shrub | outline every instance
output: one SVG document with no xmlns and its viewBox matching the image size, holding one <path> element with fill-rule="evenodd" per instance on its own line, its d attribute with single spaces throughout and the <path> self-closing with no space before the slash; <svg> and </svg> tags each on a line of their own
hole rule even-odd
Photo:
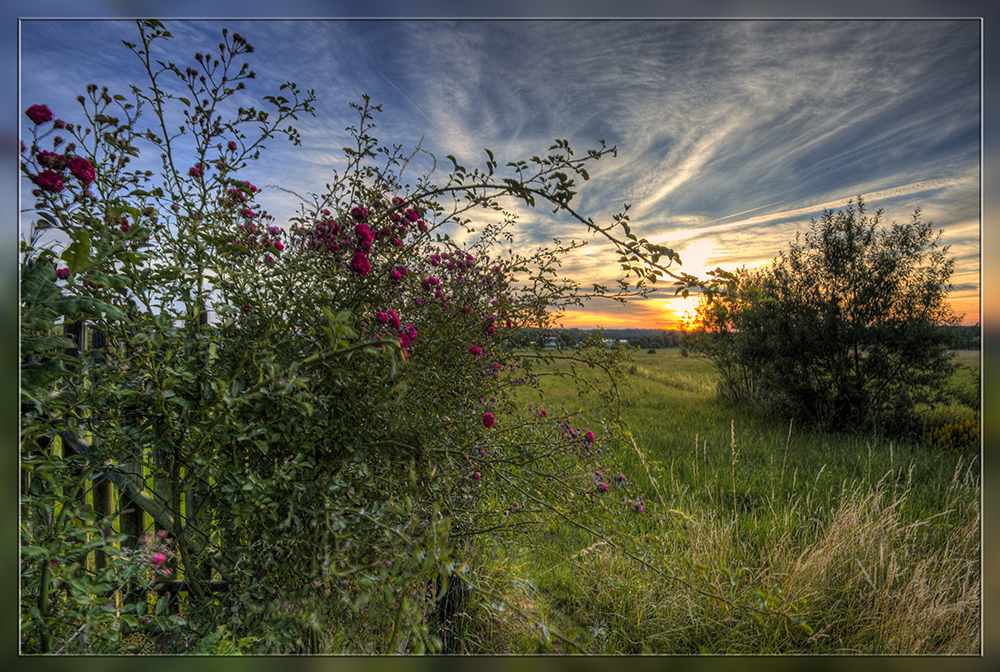
<svg viewBox="0 0 1000 672">
<path fill-rule="evenodd" d="M 950 422 L 931 428 L 927 433 L 925 439 L 928 445 L 935 451 L 962 453 L 978 453 L 980 438 L 980 429 L 978 420 L 967 419 L 963 421 Z"/>
<path fill-rule="evenodd" d="M 90 84 L 79 98 L 86 121 L 63 126 L 73 142 L 41 149 L 51 111 L 35 105 L 26 112 L 36 127 L 21 154 L 21 174 L 35 186 L 34 232 L 22 245 L 21 327 L 22 465 L 30 483 L 22 498 L 21 641 L 24 652 L 122 651 L 120 632 L 131 631 L 171 642 L 171 651 L 337 652 L 435 651 L 447 645 L 449 630 L 432 617 L 445 589 L 472 580 L 468 549 L 479 535 L 512 534 L 585 507 L 603 445 L 619 430 L 612 411 L 627 352 L 587 341 L 571 357 L 607 373 L 606 416 L 581 431 L 566 413 L 516 409 L 511 391 L 536 382 L 531 358 L 518 358 L 508 345 L 523 329 L 551 330 L 560 309 L 599 294 L 620 298 L 645 293 L 657 278 L 672 277 L 683 292 L 698 280 L 668 269 L 677 254 L 635 237 L 624 212 L 601 226 L 570 208 L 577 178 L 588 179 L 587 164 L 615 152 L 602 146 L 577 160 L 565 140 L 557 140 L 544 158 L 509 162 L 504 176 L 491 151 L 484 170 L 455 166 L 442 186 L 423 176 L 412 189 L 401 180 L 409 158 L 372 137 L 374 107 L 364 96 L 346 169 L 324 194 L 311 194 L 290 227 L 279 226 L 256 202 L 260 190 L 237 175 L 273 135 L 300 142 L 288 119 L 313 112 L 314 95 L 289 83 L 264 100 L 268 111 L 241 107 L 226 119 L 232 96 L 256 76 L 241 59 L 254 51 L 244 37 L 224 31 L 217 59 L 198 54 L 188 68 L 153 60 L 154 43 L 172 37 L 159 21 L 139 21 L 140 44 L 127 43 L 150 75 L 147 88 L 133 87 L 131 100 Z M 478 238 L 464 246 L 443 234 L 444 227 L 468 227 L 470 211 L 502 212 L 497 200 L 508 196 L 547 204 L 616 244 L 625 276 L 616 294 L 597 286 L 591 294 L 550 272 L 574 244 L 540 250 L 532 256 L 495 257 L 493 243 L 506 239 L 513 220 L 477 227 Z M 90 486 L 112 481 L 124 492 L 123 507 L 144 509 L 169 535 L 150 561 L 157 568 L 170 556 L 185 593 L 151 605 L 132 584 L 150 563 L 116 549 L 137 544 L 139 534 L 110 534 L 117 512 L 97 512 Z M 85 317 L 109 340 L 101 351 L 53 334 L 60 327 Z M 161 157 L 162 174 L 128 168 L 141 147 Z M 60 253 L 41 240 L 49 228 L 69 240 Z M 179 134 L 165 121 L 177 105 L 187 121 Z M 87 557 L 94 550 L 112 559 L 97 571 Z M 112 609 L 93 600 L 116 593 L 123 599 Z M 139 109 L 151 110 L 153 126 L 141 131 Z M 210 592 L 213 577 L 228 582 L 226 593 Z"/>
<path fill-rule="evenodd" d="M 940 232 L 935 236 L 931 224 L 921 222 L 918 210 L 909 224 L 881 227 L 881 211 L 867 218 L 862 198 L 839 211 L 827 211 L 805 236 L 762 271 L 727 273 L 728 289 L 718 297 L 701 302 L 698 317 L 703 332 L 687 340 L 686 348 L 706 354 L 716 365 L 722 377 L 722 392 L 733 399 L 762 404 L 773 412 L 827 428 L 875 428 L 900 434 L 912 426 L 915 404 L 943 401 L 942 384 L 954 369 L 948 353 L 949 327 L 957 321 L 946 303 L 955 259 L 947 257 L 948 247 L 939 248 Z"/>
</svg>

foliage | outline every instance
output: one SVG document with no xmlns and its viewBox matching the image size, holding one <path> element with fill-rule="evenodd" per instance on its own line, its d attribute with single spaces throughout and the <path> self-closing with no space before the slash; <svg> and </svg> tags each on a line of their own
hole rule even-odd
<svg viewBox="0 0 1000 672">
<path fill-rule="evenodd" d="M 717 373 L 708 359 L 667 352 L 634 355 L 636 371 L 622 415 L 638 447 L 627 444 L 615 456 L 636 490 L 647 494 L 645 515 L 595 519 L 596 536 L 568 524 L 554 525 L 513 543 L 484 544 L 480 554 L 486 586 L 474 594 L 468 652 L 523 653 L 577 651 L 534 626 L 528 617 L 566 635 L 588 653 L 784 655 L 977 654 L 981 649 L 981 470 L 976 457 L 931 451 L 920 441 L 892 440 L 870 434 L 802 431 L 799 426 L 719 397 L 714 390 Z M 569 381 L 546 377 L 547 399 L 570 404 L 578 398 Z M 597 398 L 580 398 L 583 410 L 597 407 Z"/>
<path fill-rule="evenodd" d="M 920 221 L 919 209 L 909 223 L 881 227 L 881 210 L 868 217 L 861 197 L 840 211 L 828 211 L 767 268 L 754 272 L 743 270 L 729 275 L 726 292 L 701 302 L 697 318 L 702 330 L 686 338 L 685 349 L 707 355 L 719 369 L 723 393 L 734 399 L 757 403 L 782 416 L 829 428 L 864 427 L 897 433 L 911 426 L 916 404 L 941 402 L 940 386 L 953 369 L 947 350 L 951 339 L 947 328 L 958 321 L 946 304 L 955 259 L 947 257 L 948 247 L 939 247 L 941 232 L 934 234 L 931 224 Z"/>
<path fill-rule="evenodd" d="M 695 278 L 669 269 L 678 255 L 632 234 L 625 211 L 602 225 L 572 209 L 576 178 L 589 179 L 587 165 L 615 151 L 602 147 L 576 159 L 566 140 L 556 140 L 546 156 L 500 165 L 489 150 L 485 170 L 457 164 L 441 185 L 422 175 L 411 188 L 402 178 L 412 156 L 378 145 L 369 98 L 358 104 L 348 168 L 321 194 L 309 194 L 291 227 L 278 226 L 255 202 L 260 189 L 236 176 L 276 135 L 301 142 L 289 121 L 313 112 L 314 94 L 287 82 L 262 110 L 237 104 L 254 73 L 240 60 L 254 50 L 244 37 L 224 31 L 217 55 L 198 53 L 186 68 L 151 55 L 170 34 L 159 21 L 139 21 L 139 44 L 124 43 L 141 60 L 150 81 L 127 96 L 90 84 L 79 98 L 85 122 L 65 123 L 40 104 L 26 110 L 33 125 L 31 146 L 22 145 L 21 171 L 34 188 L 34 232 L 22 245 L 21 345 L 22 355 L 22 464 L 29 486 L 22 495 L 21 640 L 24 652 L 122 651 L 124 632 L 154 639 L 161 650 L 203 652 L 439 651 L 449 643 L 448 613 L 435 617 L 444 594 L 473 580 L 470 552 L 479 537 L 519 533 L 554 518 L 568 518 L 603 490 L 592 479 L 605 442 L 620 430 L 614 418 L 626 351 L 589 340 L 567 357 L 575 366 L 604 373 L 603 384 L 566 371 L 599 394 L 605 411 L 586 432 L 568 412 L 512 404 L 513 390 L 537 385 L 539 364 L 550 362 L 554 353 L 516 354 L 508 342 L 526 327 L 550 331 L 560 309 L 596 295 L 619 299 L 646 293 L 659 278 L 673 279 L 679 293 L 703 285 Z M 495 243 L 508 239 L 514 222 L 498 204 L 511 195 L 532 206 L 543 202 L 616 245 L 625 276 L 615 291 L 598 286 L 589 292 L 555 273 L 561 258 L 578 245 L 558 243 L 529 256 L 496 257 Z M 164 552 L 133 553 L 142 533 L 114 525 L 120 514 L 137 508 L 153 518 Z M 147 597 L 168 554 L 183 592 L 153 604 Z M 85 318 L 109 341 L 105 349 L 56 335 L 58 328 Z M 443 232 L 470 227 L 474 212 L 501 216 L 463 246 Z M 96 490 L 112 482 L 124 493 L 117 511 L 98 512 Z M 128 164 L 158 155 L 159 174 Z M 635 499 L 609 508 L 642 511 Z M 179 113 L 185 121 L 176 132 L 166 120 Z"/>
<path fill-rule="evenodd" d="M 978 452 L 980 443 L 980 429 L 978 421 L 967 419 L 959 422 L 950 422 L 934 427 L 927 432 L 926 440 L 933 450 L 946 451 L 960 453 L 971 453 Z"/>
</svg>

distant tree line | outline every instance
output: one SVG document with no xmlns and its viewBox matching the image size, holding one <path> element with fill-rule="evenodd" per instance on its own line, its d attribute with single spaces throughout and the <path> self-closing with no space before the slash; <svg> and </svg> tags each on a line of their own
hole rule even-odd
<svg viewBox="0 0 1000 672">
<path fill-rule="evenodd" d="M 949 334 L 950 341 L 948 346 L 953 350 L 980 350 L 981 336 L 981 328 L 979 324 L 972 326 L 963 326 L 945 327 Z"/>
<path fill-rule="evenodd" d="M 612 328 L 599 331 L 603 338 L 617 342 L 625 341 L 630 348 L 648 349 L 677 348 L 681 343 L 681 331 L 625 328 Z M 558 330 L 542 330 L 529 328 L 520 331 L 508 341 L 511 347 L 524 348 L 534 346 L 557 345 L 561 348 L 571 348 L 582 342 L 588 337 L 593 335 L 596 331 L 576 328 L 570 328 Z"/>
</svg>

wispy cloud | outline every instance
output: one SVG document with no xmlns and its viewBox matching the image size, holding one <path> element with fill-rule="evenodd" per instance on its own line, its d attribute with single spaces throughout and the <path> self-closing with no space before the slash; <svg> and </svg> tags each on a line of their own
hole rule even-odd
<svg viewBox="0 0 1000 672">
<path fill-rule="evenodd" d="M 978 273 L 979 167 L 979 24 L 973 21 L 815 21 L 220 21 L 168 22 L 176 39 L 156 57 L 184 62 L 192 52 L 215 50 L 223 25 L 244 35 L 257 47 L 250 64 L 259 74 L 252 91 L 238 104 L 262 106 L 259 98 L 289 80 L 318 94 L 317 117 L 300 119 L 303 147 L 272 139 L 261 161 L 248 172 L 258 184 L 276 184 L 303 192 L 322 191 L 343 162 L 342 150 L 358 117 L 348 106 L 366 93 L 385 108 L 376 118 L 376 136 L 385 143 L 413 147 L 420 139 L 444 171 L 448 153 L 469 167 L 482 166 L 488 146 L 501 162 L 544 154 L 554 138 L 566 138 L 579 153 L 605 139 L 619 151 L 591 167 L 591 181 L 579 184 L 579 210 L 605 223 L 628 202 L 634 228 L 648 239 L 675 247 L 685 260 L 684 271 L 705 264 L 752 264 L 771 259 L 810 219 L 860 193 L 889 220 L 905 220 L 916 206 L 941 227 L 961 262 L 961 302 L 978 295 L 965 275 Z M 68 115 L 79 109 L 73 98 L 88 81 L 125 93 L 144 73 L 118 39 L 137 40 L 131 22 L 42 22 L 22 23 L 22 100 L 45 103 Z M 586 282 L 605 282 L 618 271 L 612 247 L 586 235 L 577 222 L 511 203 L 519 218 L 519 242 L 529 249 L 553 239 L 593 239 L 593 246 L 571 256 L 563 268 Z M 670 314 L 668 304 L 640 302 L 624 310 L 595 303 L 589 311 L 610 321 Z M 264 207 L 280 219 L 290 217 L 297 203 L 285 193 L 270 189 Z M 430 169 L 431 159 L 421 154 L 413 173 Z"/>
</svg>

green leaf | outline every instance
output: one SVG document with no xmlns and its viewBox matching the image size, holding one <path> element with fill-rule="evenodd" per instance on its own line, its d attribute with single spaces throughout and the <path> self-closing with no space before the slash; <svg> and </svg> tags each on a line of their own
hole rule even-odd
<svg viewBox="0 0 1000 672">
<path fill-rule="evenodd" d="M 71 316 L 80 313 L 88 314 L 96 319 L 101 319 L 103 313 L 109 320 L 119 320 L 124 317 L 123 313 L 118 309 L 99 300 L 89 297 L 70 296 L 57 299 L 51 302 L 52 308 L 63 315 Z"/>
<path fill-rule="evenodd" d="M 75 341 L 62 337 L 54 336 L 44 336 L 22 335 L 21 340 L 21 347 L 23 351 L 42 352 L 42 351 L 75 348 L 76 344 Z"/>
<path fill-rule="evenodd" d="M 20 546 L 20 552 L 22 557 L 35 557 L 40 555 L 44 555 L 48 553 L 48 549 L 39 547 L 27 546 Z"/>
<path fill-rule="evenodd" d="M 61 360 L 52 360 L 42 363 L 34 362 L 23 365 L 20 371 L 22 396 L 29 390 L 46 387 L 57 379 L 70 374 Z"/>
<path fill-rule="evenodd" d="M 61 257 L 67 264 L 71 273 L 77 273 L 86 268 L 92 263 L 90 252 L 91 247 L 89 233 L 85 230 L 80 229 L 78 235 L 79 237 L 66 248 Z"/>
</svg>

